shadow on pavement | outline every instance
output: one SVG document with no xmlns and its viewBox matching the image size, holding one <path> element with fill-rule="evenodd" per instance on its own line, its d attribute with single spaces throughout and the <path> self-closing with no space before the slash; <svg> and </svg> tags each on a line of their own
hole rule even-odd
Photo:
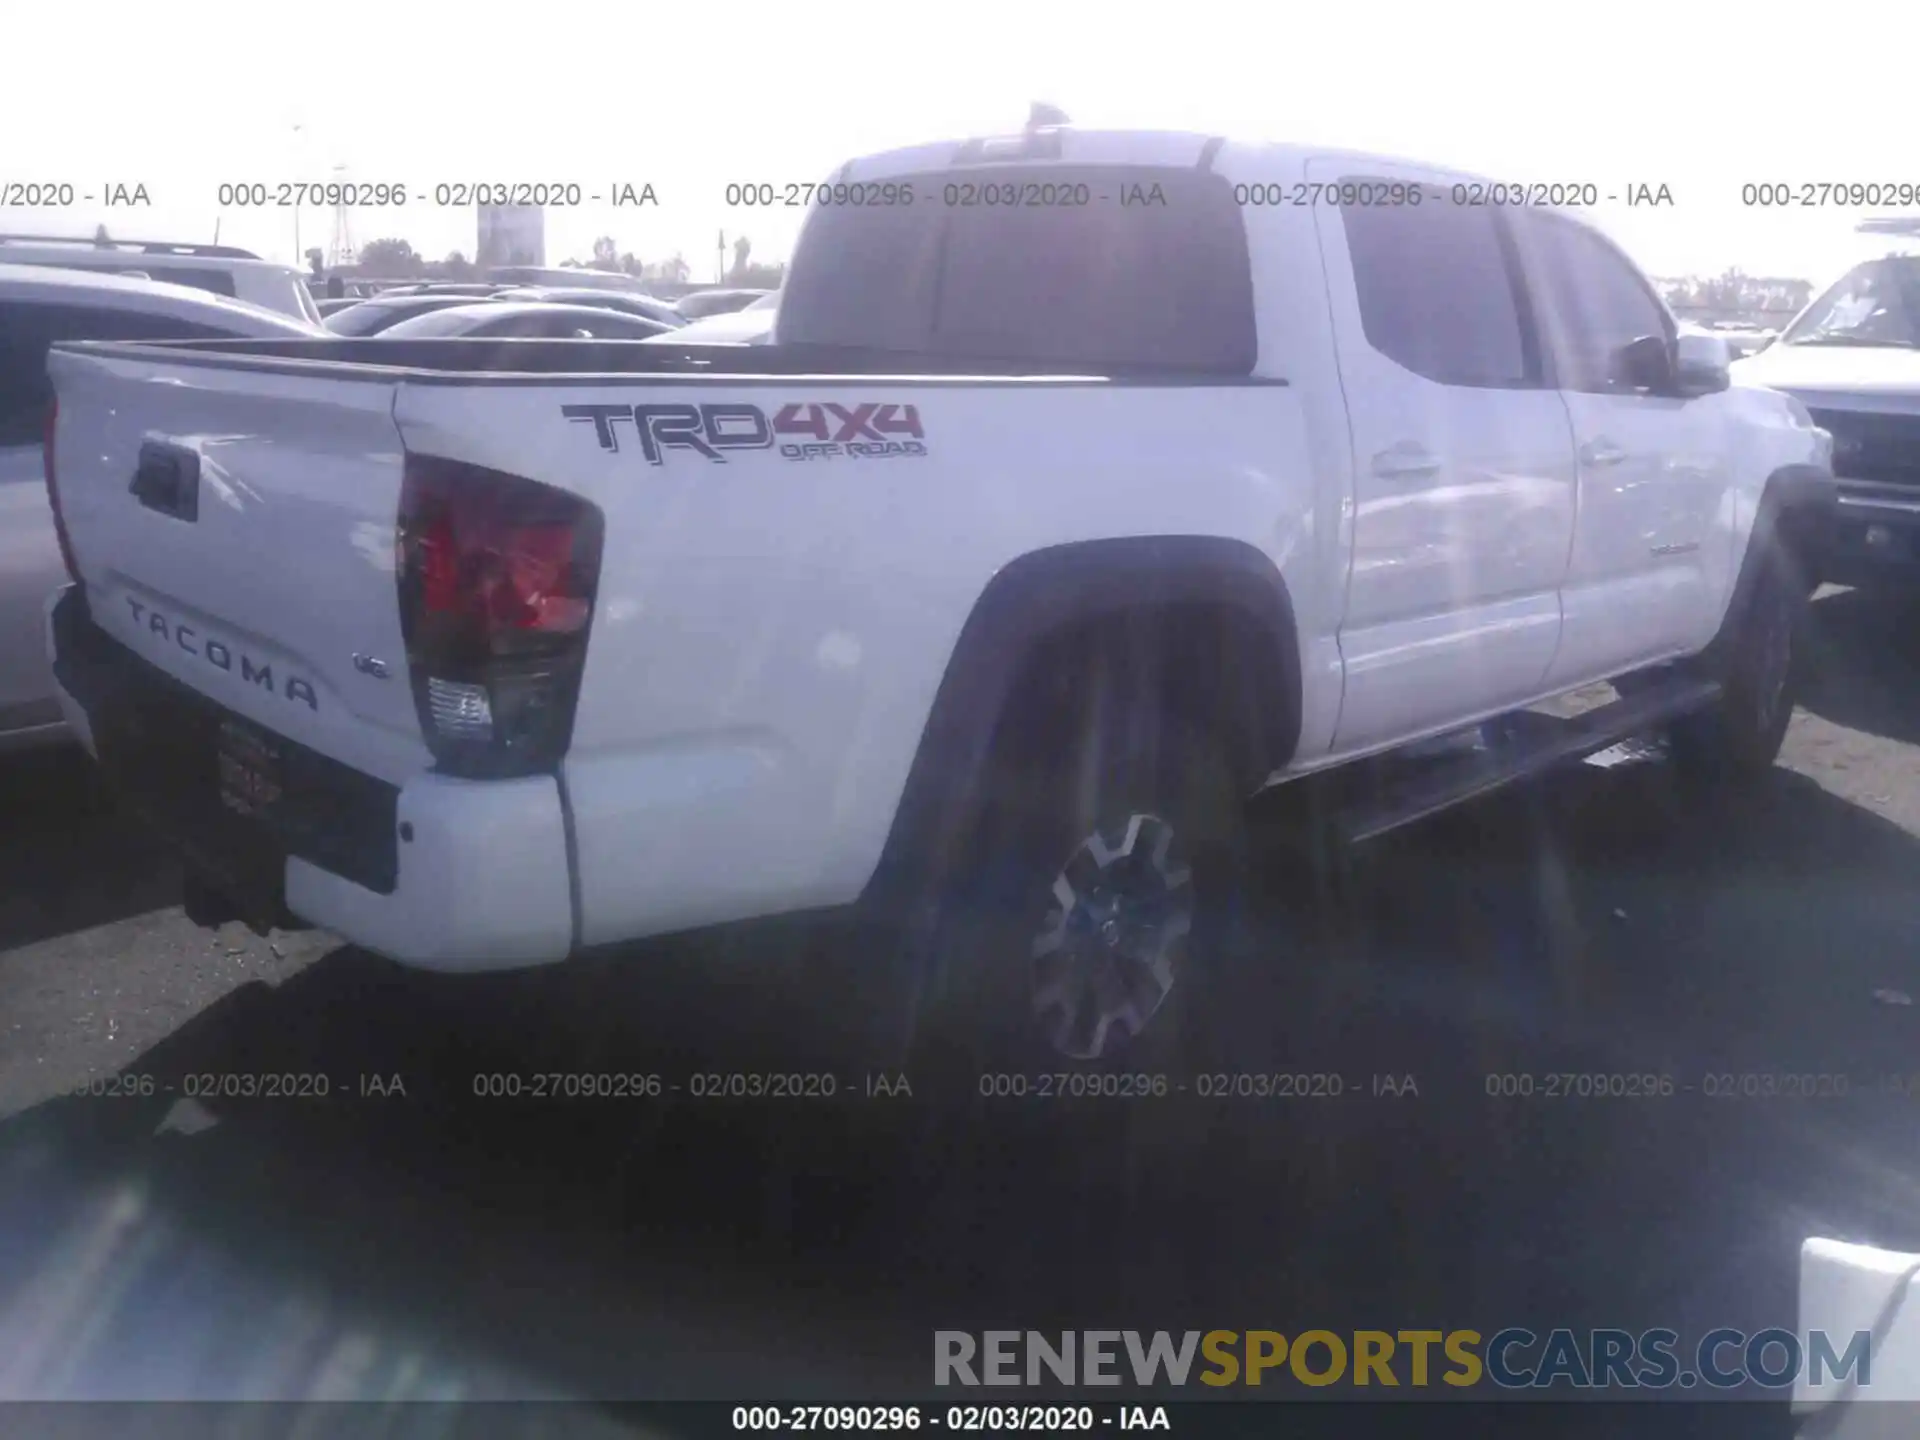
<svg viewBox="0 0 1920 1440">
<path fill-rule="evenodd" d="M 1896 591 L 1850 590 L 1818 598 L 1811 609 L 1811 640 L 1802 679 L 1801 706 L 1835 724 L 1906 743 L 1920 743 L 1920 597 Z"/>
<path fill-rule="evenodd" d="M 0 951 L 177 904 L 179 896 L 179 871 L 171 856 L 132 819 L 119 812 L 99 782 L 89 757 L 78 746 L 62 746 L 0 756 L 0 872 L 6 883 L 0 890 Z"/>
<path fill-rule="evenodd" d="M 695 1096 L 696 1075 L 820 1069 L 805 1043 L 809 1001 L 778 982 L 820 934 L 796 925 L 686 938 L 590 965 L 447 985 L 344 948 L 280 985 L 237 990 L 126 1068 L 133 1097 L 57 1099 L 0 1127 L 0 1294 L 0 1393 L 302 1394 L 342 1332 L 390 1330 L 497 1386 L 606 1399 L 921 1395 L 933 1328 L 1433 1326 L 1791 1324 L 1799 1240 L 1814 1232 L 1920 1246 L 1912 1096 L 1871 1091 L 1873 1078 L 1920 1068 L 1915 1009 L 1876 1005 L 1875 987 L 1920 993 L 1920 942 L 1910 898 L 1920 852 L 1905 832 L 1783 770 L 1724 810 L 1707 811 L 1649 765 L 1571 772 L 1549 785 L 1453 815 L 1381 847 L 1334 924 L 1269 905 L 1249 918 L 1245 943 L 1265 965 L 1247 999 L 1246 1073 L 1337 1076 L 1340 1097 L 1198 1096 L 1056 1103 L 873 1095 L 863 1066 L 838 1067 L 833 1096 L 758 1101 Z M 625 1099 L 507 1099 L 488 1076 L 627 1075 Z M 1846 1095 L 1806 1100 L 1725 1092 L 1718 1075 L 1846 1073 Z M 1501 1095 L 1506 1076 L 1652 1076 L 1636 1095 Z M 1156 1133 L 1184 1131 L 1173 1159 L 1125 1153 L 1141 1105 L 1164 1105 Z M 217 1124 L 192 1134 L 153 1132 L 191 1083 Z M 262 1074 L 325 1096 L 244 1099 L 218 1093 Z M 304 1339 L 286 1340 L 288 1297 L 306 1297 Z"/>
</svg>

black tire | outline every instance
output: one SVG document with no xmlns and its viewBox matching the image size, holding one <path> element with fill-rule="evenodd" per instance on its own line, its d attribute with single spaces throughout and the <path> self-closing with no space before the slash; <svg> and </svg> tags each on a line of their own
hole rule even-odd
<svg viewBox="0 0 1920 1440">
<path fill-rule="evenodd" d="M 1777 559 L 1766 564 L 1732 628 L 1719 642 L 1707 662 L 1724 686 L 1722 700 L 1714 707 L 1676 722 L 1670 729 L 1670 746 L 1675 763 L 1692 778 L 1716 784 L 1754 779 L 1772 768 L 1780 752 L 1793 714 L 1798 653 L 1803 639 L 1810 593 L 1788 563 Z"/>
<path fill-rule="evenodd" d="M 1174 1085 L 1211 1055 L 1229 978 L 1225 973 L 1246 864 L 1245 800 L 1230 763 L 1231 746 L 1145 695 L 1117 703 L 1087 684 L 1061 702 L 1028 701 L 1003 722 L 982 793 L 953 871 L 942 880 L 916 939 L 915 1071 L 969 1087 L 998 1074 L 1165 1074 Z"/>
</svg>

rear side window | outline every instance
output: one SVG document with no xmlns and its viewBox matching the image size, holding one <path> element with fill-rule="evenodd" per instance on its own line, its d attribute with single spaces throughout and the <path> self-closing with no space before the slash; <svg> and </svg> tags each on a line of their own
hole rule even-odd
<svg viewBox="0 0 1920 1440">
<path fill-rule="evenodd" d="M 780 299 L 781 343 L 833 345 L 1005 363 L 1037 362 L 1102 370 L 1166 370 L 1234 375 L 1250 374 L 1256 358 L 1251 278 L 1244 227 L 1226 180 L 1199 170 L 1108 166 L 1013 165 L 963 168 L 913 177 L 914 204 L 821 207 L 810 216 Z"/>
<path fill-rule="evenodd" d="M 491 317 L 478 317 L 454 310 L 434 319 L 438 323 L 422 323 L 412 333 L 435 333 L 454 336 L 514 338 L 564 338 L 583 328 L 589 328 L 594 317 L 557 317 L 549 312 L 513 313 Z"/>
<path fill-rule="evenodd" d="M 197 267 L 155 266 L 149 263 L 146 270 L 155 280 L 197 289 L 237 299 L 237 292 L 231 274 L 223 270 Z"/>
<path fill-rule="evenodd" d="M 558 316 L 548 313 L 536 312 L 483 321 L 459 332 L 467 335 L 524 338 L 567 338 L 582 329 L 590 328 L 591 320 L 585 317 Z"/>
<path fill-rule="evenodd" d="M 524 326 L 508 333 L 536 336 L 567 338 L 585 332 L 590 338 L 611 339 L 627 339 L 646 338 L 664 331 L 665 327 L 641 317 L 607 309 L 599 309 L 597 313 L 563 316 L 540 314 L 527 317 Z"/>
<path fill-rule="evenodd" d="M 51 392 L 45 373 L 46 342 L 34 332 L 31 313 L 36 308 L 10 302 L 0 302 L 0 447 L 39 443 Z"/>
<path fill-rule="evenodd" d="M 175 340 L 231 338 L 233 331 L 159 315 L 76 306 L 0 302 L 0 445 L 40 443 L 45 414 L 54 396 L 46 365 L 49 346 L 61 340 Z"/>
<path fill-rule="evenodd" d="M 586 326 L 596 337 L 633 339 L 648 338 L 672 328 L 640 315 L 632 315 L 620 312 L 612 312 L 603 317 L 595 317 L 586 322 Z"/>
<path fill-rule="evenodd" d="M 407 317 L 409 312 L 399 307 L 374 304 L 362 304 L 337 311 L 325 320 L 326 328 L 338 334 L 349 336 L 362 336 L 372 334 Z"/>
<path fill-rule="evenodd" d="M 1513 270 L 1494 207 L 1456 205 L 1430 191 L 1426 203 L 1415 205 L 1352 205 L 1341 209 L 1364 333 L 1371 347 L 1414 373 L 1443 385 L 1520 389 L 1540 384 L 1539 366 L 1527 342 L 1520 315 Z"/>
</svg>

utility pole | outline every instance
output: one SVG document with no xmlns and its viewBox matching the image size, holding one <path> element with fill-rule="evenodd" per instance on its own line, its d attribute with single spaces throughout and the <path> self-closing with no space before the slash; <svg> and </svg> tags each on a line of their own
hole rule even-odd
<svg viewBox="0 0 1920 1440">
<path fill-rule="evenodd" d="M 295 201 L 293 208 L 293 263 L 297 266 L 303 262 L 300 240 L 300 206 L 298 202 L 300 193 L 296 188 Z M 296 123 L 292 128 L 294 138 L 296 185 L 299 177 L 299 150 L 298 139 L 303 127 Z"/>
<path fill-rule="evenodd" d="M 350 226 L 350 210 L 345 201 L 347 187 L 343 182 L 340 187 L 341 201 L 334 206 L 333 229 L 325 263 L 330 270 L 356 263 L 356 253 Z M 335 165 L 333 172 L 336 181 L 343 181 L 347 171 L 345 165 Z"/>
</svg>

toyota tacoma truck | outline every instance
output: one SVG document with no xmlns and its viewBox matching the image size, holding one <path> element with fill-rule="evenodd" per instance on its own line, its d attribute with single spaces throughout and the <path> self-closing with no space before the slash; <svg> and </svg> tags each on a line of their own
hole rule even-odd
<svg viewBox="0 0 1920 1440">
<path fill-rule="evenodd" d="M 1646 731 L 1667 729 L 1683 765 L 1722 778 L 1770 767 L 1789 719 L 1794 630 L 1811 589 L 1803 562 L 1832 509 L 1826 437 L 1789 396 L 1731 384 L 1722 342 L 1682 332 L 1635 265 L 1579 216 L 1478 202 L 1498 189 L 1433 165 L 1196 135 L 1048 128 L 858 158 L 834 175 L 799 238 L 769 347 L 699 347 L 569 340 L 90 343 L 57 347 L 50 492 L 74 583 L 49 602 L 50 643 L 65 712 L 115 784 L 178 841 L 191 866 L 191 913 L 311 923 L 414 968 L 529 967 L 651 935 L 822 908 L 884 919 L 848 1011 L 898 990 L 934 1034 L 980 1025 L 1011 1049 L 1091 1064 L 1138 1063 L 1172 994 L 1219 981 L 1207 963 L 1242 863 L 1246 800 L 1256 792 L 1482 724 L 1503 742 L 1421 766 L 1338 821 L 1351 842 Z M 1506 719 L 1611 679 L 1620 698 L 1542 729 Z"/>
</svg>

